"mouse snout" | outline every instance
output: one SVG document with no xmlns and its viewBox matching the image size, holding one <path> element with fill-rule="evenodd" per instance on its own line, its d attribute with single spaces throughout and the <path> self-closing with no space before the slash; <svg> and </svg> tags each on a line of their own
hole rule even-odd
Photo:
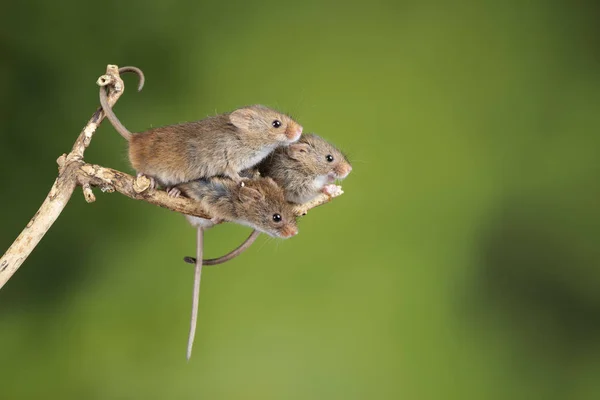
<svg viewBox="0 0 600 400">
<path fill-rule="evenodd" d="M 293 142 L 297 141 L 300 137 L 302 133 L 303 129 L 303 127 L 296 122 L 295 121 L 291 121 L 288 125 L 285 133 L 287 138 L 292 142 Z"/>
<path fill-rule="evenodd" d="M 280 233 L 282 238 L 288 238 L 294 236 L 298 233 L 298 229 L 296 226 L 292 225 L 286 225 L 281 231 Z"/>
<path fill-rule="evenodd" d="M 352 168 L 350 164 L 344 163 L 342 163 L 335 168 L 335 172 L 339 180 L 340 179 L 345 179 L 349 174 L 352 170 Z"/>
</svg>

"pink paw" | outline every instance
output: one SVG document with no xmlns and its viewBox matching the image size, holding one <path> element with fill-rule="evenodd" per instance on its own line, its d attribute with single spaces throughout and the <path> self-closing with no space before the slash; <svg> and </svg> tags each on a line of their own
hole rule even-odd
<svg viewBox="0 0 600 400">
<path fill-rule="evenodd" d="M 338 196 L 343 193 L 341 186 L 331 184 L 323 187 L 321 191 L 325 194 L 331 197 L 335 197 Z"/>
<path fill-rule="evenodd" d="M 175 198 L 180 196 L 181 192 L 178 188 L 174 187 L 168 187 L 167 190 L 168 195 Z"/>
<path fill-rule="evenodd" d="M 217 224 L 219 224 L 223 222 L 224 220 L 222 218 L 214 217 L 210 219 L 211 222 L 216 225 Z"/>
</svg>

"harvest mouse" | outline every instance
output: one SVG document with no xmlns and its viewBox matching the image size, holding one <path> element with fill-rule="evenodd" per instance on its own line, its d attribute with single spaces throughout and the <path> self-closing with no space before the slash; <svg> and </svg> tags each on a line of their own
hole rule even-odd
<svg viewBox="0 0 600 400">
<path fill-rule="evenodd" d="M 332 195 L 341 188 L 332 183 L 346 178 L 353 168 L 342 152 L 330 143 L 315 134 L 303 134 L 299 141 L 284 148 L 278 148 L 256 167 L 242 172 L 243 176 L 254 177 L 261 174 L 272 178 L 284 189 L 286 201 L 300 204 L 308 202 L 322 193 Z M 185 257 L 186 262 L 195 263 L 197 258 Z M 250 238 L 240 247 L 247 248 L 250 244 L 246 244 Z"/>
<path fill-rule="evenodd" d="M 271 177 L 284 189 L 286 198 L 289 202 L 301 204 L 310 201 L 321 193 L 330 194 L 338 188 L 333 183 L 337 180 L 344 180 L 352 170 L 350 163 L 342 152 L 330 143 L 315 134 L 305 134 L 295 143 L 287 147 L 278 148 L 259 164 L 257 168 L 261 175 Z"/>
<path fill-rule="evenodd" d="M 125 128 L 116 116 L 107 101 L 106 90 L 102 89 L 100 93 L 100 101 L 107 117 L 113 126 L 129 143 L 129 160 L 138 174 L 150 177 L 154 187 L 154 181 L 167 188 L 168 193 L 173 196 L 178 196 L 180 192 L 175 186 L 181 183 L 221 175 L 228 177 L 239 183 L 242 179 L 239 172 L 255 165 L 267 156 L 274 149 L 297 141 L 302 132 L 302 126 L 287 115 L 261 105 L 253 105 L 237 109 L 231 112 L 209 117 L 202 120 L 154 128 L 134 135 Z"/>
<path fill-rule="evenodd" d="M 188 342 L 187 358 L 190 359 L 196 329 L 202 264 L 202 237 L 204 228 L 211 225 L 218 220 L 222 220 L 234 222 L 251 227 L 274 237 L 288 238 L 297 234 L 296 217 L 290 204 L 285 200 L 283 191 L 271 178 L 259 178 L 246 180 L 241 185 L 230 179 L 217 177 L 209 179 L 202 179 L 182 184 L 178 186 L 184 195 L 200 202 L 209 214 L 213 216 L 213 220 L 209 220 L 191 216 L 186 216 L 190 223 L 198 228 L 198 247 L 196 267 L 194 277 L 192 312 Z"/>
<path fill-rule="evenodd" d="M 248 226 L 274 237 L 287 238 L 297 233 L 296 217 L 291 206 L 285 199 L 283 190 L 270 178 L 259 178 L 246 180 L 241 186 L 231 179 L 215 177 L 208 179 L 202 179 L 178 185 L 178 187 L 184 195 L 200 202 L 205 209 L 213 216 L 213 220 L 208 220 L 196 217 L 186 216 L 191 224 L 197 227 L 207 227 L 215 222 L 228 221 Z"/>
</svg>

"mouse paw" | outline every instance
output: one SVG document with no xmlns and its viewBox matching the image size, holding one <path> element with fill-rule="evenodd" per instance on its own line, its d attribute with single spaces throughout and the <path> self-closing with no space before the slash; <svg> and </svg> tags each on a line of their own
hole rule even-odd
<svg viewBox="0 0 600 400">
<path fill-rule="evenodd" d="M 229 178 L 233 180 L 236 184 L 240 186 L 244 186 L 242 182 L 249 180 L 249 178 L 247 177 L 242 177 L 238 172 L 234 171 L 229 171 L 224 173 L 224 175 Z"/>
<path fill-rule="evenodd" d="M 251 178 L 247 177 L 241 177 L 240 175 L 239 179 L 235 179 L 236 184 L 242 187 L 246 186 L 245 185 L 245 182 L 247 182 L 251 180 Z"/>
<path fill-rule="evenodd" d="M 180 197 L 181 191 L 176 187 L 167 187 L 166 190 L 169 196 L 175 198 Z"/>
<path fill-rule="evenodd" d="M 331 197 L 336 197 L 342 194 L 343 194 L 342 187 L 337 185 L 331 184 L 322 188 L 321 192 Z"/>
<path fill-rule="evenodd" d="M 211 223 L 215 224 L 214 225 L 222 223 L 225 220 L 223 219 L 218 217 L 214 217 L 210 219 Z"/>
</svg>

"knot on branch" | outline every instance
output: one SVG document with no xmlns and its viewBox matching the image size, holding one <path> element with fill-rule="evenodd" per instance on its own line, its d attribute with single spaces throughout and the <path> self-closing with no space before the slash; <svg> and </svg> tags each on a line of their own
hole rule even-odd
<svg viewBox="0 0 600 400">
<path fill-rule="evenodd" d="M 153 182 L 151 179 L 144 175 L 139 175 L 135 180 L 133 184 L 133 189 L 137 194 L 144 192 L 153 187 Z"/>
<path fill-rule="evenodd" d="M 86 201 L 90 203 L 97 200 L 91 188 L 98 187 L 104 192 L 118 192 L 135 200 L 141 200 L 186 215 L 211 220 L 210 214 L 203 209 L 200 202 L 182 197 L 171 197 L 163 190 L 154 190 L 153 180 L 145 176 L 135 177 L 113 169 L 85 163 L 84 154 L 98 126 L 106 116 L 100 106 L 94 113 L 77 138 L 70 152 L 57 158 L 59 175 L 41 207 L 19 236 L 0 260 L 0 288 L 6 283 L 32 251 L 60 214 L 72 195 L 76 186 L 81 186 Z M 112 108 L 124 91 L 124 85 L 117 65 L 108 65 L 105 73 L 96 82 L 107 95 L 107 102 Z M 326 203 L 343 193 L 340 186 L 338 189 L 322 194 L 308 203 L 297 206 L 294 210 L 297 216 L 305 215 L 310 209 Z M 121 72 L 135 71 L 140 77 L 138 91 L 142 88 L 144 81 L 143 73 L 135 67 L 122 67 Z"/>
<path fill-rule="evenodd" d="M 95 195 L 94 195 L 90 185 L 87 183 L 82 186 L 84 197 L 87 203 L 92 203 L 96 201 Z"/>
<path fill-rule="evenodd" d="M 102 87 L 110 86 L 114 91 L 119 92 L 123 91 L 123 82 L 120 78 L 118 66 L 114 65 L 107 65 L 107 73 L 101 76 L 97 80 L 96 84 Z"/>
</svg>

